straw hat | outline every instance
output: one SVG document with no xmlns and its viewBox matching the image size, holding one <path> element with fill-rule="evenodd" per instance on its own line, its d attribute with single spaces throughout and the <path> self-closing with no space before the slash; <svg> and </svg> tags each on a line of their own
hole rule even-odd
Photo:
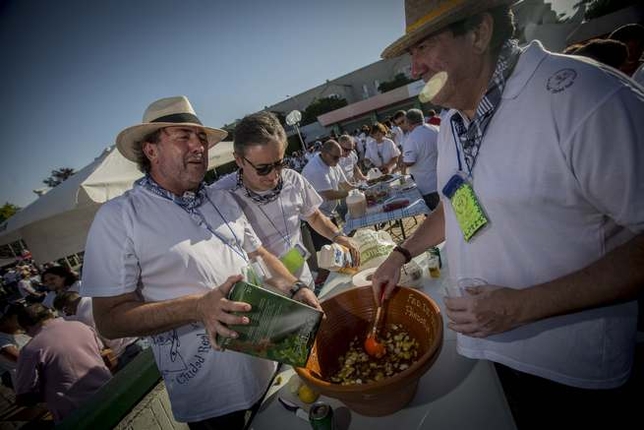
<svg viewBox="0 0 644 430">
<path fill-rule="evenodd" d="M 227 136 L 227 132 L 223 130 L 203 126 L 201 122 L 196 115 L 187 97 L 183 96 L 176 96 L 158 100 L 149 105 L 144 114 L 142 123 L 127 128 L 120 132 L 116 139 L 116 144 L 118 149 L 123 156 L 128 159 L 136 162 L 137 149 L 145 136 L 162 128 L 176 126 L 188 126 L 192 127 L 197 126 L 201 128 L 207 135 L 210 148 L 222 140 Z"/>
<path fill-rule="evenodd" d="M 406 31 L 404 35 L 386 48 L 380 55 L 384 58 L 393 58 L 401 55 L 414 45 L 422 40 L 427 36 L 440 30 L 447 26 L 484 11 L 505 4 L 517 3 L 517 0 L 405 0 Z"/>
</svg>

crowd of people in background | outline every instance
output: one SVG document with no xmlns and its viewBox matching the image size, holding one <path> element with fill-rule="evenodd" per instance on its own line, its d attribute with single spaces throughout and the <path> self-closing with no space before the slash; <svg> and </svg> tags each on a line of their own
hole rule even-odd
<svg viewBox="0 0 644 430">
<path fill-rule="evenodd" d="M 372 144 L 373 140 L 379 143 L 391 141 L 399 152 L 395 159 L 402 162 L 403 143 L 407 133 L 405 123 L 406 110 L 397 110 L 394 115 L 386 117 L 380 121 L 364 124 L 352 132 L 340 130 L 339 134 L 334 132 L 306 144 L 306 149 L 294 150 L 290 154 L 286 154 L 284 159 L 287 167 L 300 173 L 304 167 L 320 150 L 324 142 L 331 140 L 336 141 L 342 144 L 341 139 L 349 146 L 347 139 L 351 140 L 352 149 L 344 154 L 342 158 L 356 158 L 355 162 L 362 172 L 366 172 L 369 168 L 380 165 L 378 149 Z M 424 123 L 434 126 L 440 126 L 440 115 L 436 109 L 440 111 L 440 107 L 435 109 L 427 109 L 424 115 Z M 405 174 L 404 164 L 400 163 L 392 169 L 400 173 Z M 388 151 L 397 152 L 387 143 Z M 367 177 L 358 177 L 357 180 L 363 180 Z M 340 164 L 346 164 L 345 160 L 341 160 Z"/>
<path fill-rule="evenodd" d="M 98 334 L 92 314 L 91 299 L 79 296 L 80 286 L 79 274 L 65 266 L 52 262 L 39 266 L 28 257 L 3 270 L 0 277 L 0 372 L 2 384 L 6 389 L 15 390 L 16 405 L 29 407 L 44 404 L 51 414 L 54 422 L 59 422 L 85 402 L 117 372 L 138 355 L 147 345 L 144 340 L 134 337 L 115 339 L 108 339 Z"/>
</svg>

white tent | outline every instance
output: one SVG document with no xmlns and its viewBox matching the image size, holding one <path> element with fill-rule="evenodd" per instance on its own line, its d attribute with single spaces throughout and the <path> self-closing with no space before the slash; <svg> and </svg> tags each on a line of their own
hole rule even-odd
<svg viewBox="0 0 644 430">
<path fill-rule="evenodd" d="M 108 148 L 91 163 L 20 211 L 0 226 L 0 245 L 10 243 L 19 239 L 23 239 L 37 264 L 59 259 L 69 255 L 83 251 L 88 231 L 95 214 L 102 203 L 123 193 L 132 187 L 133 182 L 143 176 L 134 163 L 126 159 L 113 146 Z M 233 161 L 232 142 L 220 142 L 209 151 L 209 169 Z"/>
</svg>

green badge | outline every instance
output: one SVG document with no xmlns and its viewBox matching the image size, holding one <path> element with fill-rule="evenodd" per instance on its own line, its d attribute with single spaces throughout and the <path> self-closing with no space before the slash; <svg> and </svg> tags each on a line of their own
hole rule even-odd
<svg viewBox="0 0 644 430">
<path fill-rule="evenodd" d="M 489 222 L 485 214 L 482 207 L 479 202 L 472 185 L 459 175 L 454 175 L 448 182 L 443 189 L 443 194 L 450 199 L 456 218 L 465 240 L 469 242 L 474 235 Z"/>
<path fill-rule="evenodd" d="M 284 254 L 280 257 L 280 260 L 291 274 L 295 274 L 297 272 L 301 269 L 305 262 L 311 255 L 306 249 L 299 244 L 297 244 L 292 248 L 290 249 Z"/>
<path fill-rule="evenodd" d="M 303 265 L 305 260 L 304 260 L 303 256 L 299 253 L 297 249 L 292 248 L 284 254 L 280 259 L 284 265 L 289 271 L 291 274 L 295 274 Z"/>
</svg>

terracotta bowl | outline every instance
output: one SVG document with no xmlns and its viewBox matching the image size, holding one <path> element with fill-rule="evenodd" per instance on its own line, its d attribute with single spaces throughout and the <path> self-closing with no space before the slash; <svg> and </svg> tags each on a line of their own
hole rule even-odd
<svg viewBox="0 0 644 430">
<path fill-rule="evenodd" d="M 393 413 L 401 409 L 413 399 L 419 380 L 435 361 L 439 354 L 443 343 L 443 323 L 439 307 L 430 297 L 419 291 L 410 288 L 398 287 L 392 296 L 386 303 L 382 325 L 401 324 L 409 334 L 419 342 L 420 358 L 407 369 L 389 378 L 376 382 L 357 385 L 342 385 L 329 382 L 331 376 L 340 369 L 338 358 L 347 352 L 351 340 L 356 336 L 364 340 L 375 315 L 376 308 L 370 286 L 350 289 L 323 301 L 321 305 L 326 314 L 326 319 L 322 321 L 312 351 L 305 367 L 294 369 L 304 382 L 324 395 L 341 401 L 353 411 L 366 416 L 381 416 Z"/>
</svg>

